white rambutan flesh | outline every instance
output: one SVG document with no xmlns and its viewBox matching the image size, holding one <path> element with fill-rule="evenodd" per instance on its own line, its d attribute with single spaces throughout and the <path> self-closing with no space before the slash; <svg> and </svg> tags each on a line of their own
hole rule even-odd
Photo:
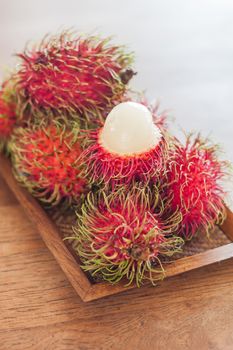
<svg viewBox="0 0 233 350">
<path fill-rule="evenodd" d="M 108 152 L 124 156 L 144 153 L 149 151 L 158 145 L 162 137 L 160 130 L 154 123 L 151 113 L 147 107 L 139 103 L 133 102 L 123 102 L 114 107 L 107 117 L 106 121 L 100 136 L 100 141 L 102 145 Z"/>
</svg>

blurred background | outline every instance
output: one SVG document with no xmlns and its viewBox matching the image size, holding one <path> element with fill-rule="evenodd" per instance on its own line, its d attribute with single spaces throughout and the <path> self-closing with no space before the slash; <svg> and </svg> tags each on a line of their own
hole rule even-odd
<svg viewBox="0 0 233 350">
<path fill-rule="evenodd" d="M 170 115 L 176 117 L 176 124 L 171 120 L 171 128 L 179 135 L 181 128 L 187 130 L 201 130 L 204 136 L 208 136 L 223 147 L 226 152 L 225 157 L 233 161 L 233 1 L 229 0 L 123 0 L 114 1 L 106 0 L 68 0 L 64 1 L 46 0 L 0 0 L 0 80 L 7 73 L 7 66 L 13 67 L 16 59 L 11 55 L 23 50 L 27 42 L 34 42 L 41 39 L 47 32 L 53 32 L 72 27 L 82 32 L 99 33 L 105 36 L 113 35 L 116 43 L 125 44 L 136 54 L 135 68 L 138 73 L 130 85 L 135 89 L 146 91 L 147 95 L 151 100 L 158 99 L 162 109 L 170 110 Z"/>
</svg>

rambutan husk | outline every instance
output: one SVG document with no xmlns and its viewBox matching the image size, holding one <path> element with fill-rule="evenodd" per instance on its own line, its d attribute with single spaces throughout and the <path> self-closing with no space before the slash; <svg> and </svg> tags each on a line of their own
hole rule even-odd
<svg viewBox="0 0 233 350">
<path fill-rule="evenodd" d="M 14 127 L 16 123 L 16 117 L 15 106 L 13 102 L 7 99 L 4 89 L 3 88 L 0 92 L 0 150 L 2 150 L 6 145 L 9 139 Z"/>
<path fill-rule="evenodd" d="M 51 121 L 48 123 L 43 122 L 25 127 L 18 127 L 14 132 L 9 143 L 9 148 L 12 158 L 12 162 L 14 173 L 18 181 L 35 197 L 44 203 L 50 206 L 58 205 L 62 201 L 69 203 L 74 203 L 78 202 L 86 191 L 86 181 L 80 176 L 80 164 L 78 160 L 82 151 L 78 137 L 79 135 L 79 127 L 74 122 L 72 128 L 68 128 L 66 124 L 56 121 Z"/>
<path fill-rule="evenodd" d="M 229 164 L 223 161 L 218 158 L 218 152 L 219 146 L 211 144 L 208 140 L 202 139 L 200 135 L 191 134 L 186 137 L 186 141 L 183 146 L 177 139 L 173 139 L 173 143 L 170 149 L 170 155 L 168 158 L 166 176 L 161 187 L 161 193 L 163 193 L 163 198 L 171 212 L 179 210 L 183 218 L 176 233 L 186 239 L 190 239 L 199 232 L 205 232 L 208 234 L 212 231 L 215 225 L 219 225 L 225 220 L 225 212 L 224 199 L 226 195 L 222 184 L 228 175 Z"/>
<path fill-rule="evenodd" d="M 126 285 L 135 282 L 138 287 L 145 281 L 148 280 L 153 284 L 164 277 L 163 261 L 170 257 L 176 252 L 180 252 L 183 242 L 182 238 L 172 234 L 177 227 L 181 219 L 179 212 L 175 213 L 164 221 L 161 220 L 163 206 L 159 206 L 159 199 L 158 192 L 152 191 L 148 187 L 138 186 L 133 186 L 129 192 L 126 188 L 119 189 L 115 192 L 106 193 L 103 189 L 94 194 L 91 191 L 84 202 L 78 215 L 78 220 L 77 225 L 74 229 L 74 236 L 67 238 L 74 240 L 73 246 L 82 261 L 82 268 L 93 276 L 107 281 L 113 284 L 118 282 L 123 279 Z"/>
<path fill-rule="evenodd" d="M 60 34 L 43 39 L 39 45 L 18 55 L 21 60 L 21 64 L 15 76 L 15 88 L 18 99 L 19 117 L 25 119 L 35 116 L 46 116 L 59 114 L 68 116 L 66 118 L 80 118 L 93 124 L 101 119 L 104 112 L 110 109 L 115 105 L 121 101 L 127 90 L 127 84 L 134 74 L 131 68 L 132 54 L 125 53 L 124 47 L 117 46 L 110 43 L 110 39 L 102 39 L 92 36 L 83 36 L 67 31 Z"/>
<path fill-rule="evenodd" d="M 110 152 L 102 145 L 100 135 L 101 137 L 102 128 L 99 129 L 88 131 L 84 140 L 85 148 L 81 156 L 81 161 L 83 165 L 83 169 L 82 174 L 90 184 L 94 184 L 106 188 L 110 188 L 113 190 L 120 186 L 131 186 L 134 181 L 145 183 L 143 184 L 148 184 L 153 179 L 158 180 L 164 175 L 166 159 L 168 150 L 168 146 L 166 137 L 162 136 L 160 141 L 156 146 L 145 152 L 139 154 L 125 155 L 121 155 Z"/>
</svg>

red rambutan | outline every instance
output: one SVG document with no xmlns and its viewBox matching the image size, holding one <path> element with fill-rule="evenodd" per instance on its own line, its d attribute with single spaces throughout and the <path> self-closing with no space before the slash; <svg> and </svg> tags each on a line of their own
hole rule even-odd
<svg viewBox="0 0 233 350">
<path fill-rule="evenodd" d="M 128 284 L 135 282 L 139 287 L 144 280 L 150 280 L 153 284 L 158 280 L 164 278 L 164 273 L 162 262 L 167 256 L 171 256 L 176 252 L 180 251 L 183 241 L 180 237 L 173 236 L 171 233 L 176 229 L 177 223 L 180 219 L 179 215 L 164 222 L 161 221 L 161 213 L 154 213 L 158 202 L 158 198 L 152 198 L 151 194 L 148 189 L 142 188 L 132 189 L 129 191 L 122 189 L 107 195 L 102 191 L 95 194 L 90 192 L 81 208 L 81 212 L 78 216 L 78 221 L 77 226 L 73 229 L 75 233 L 73 246 L 79 255 L 83 264 L 83 269 L 90 272 L 92 276 L 98 275 L 99 277 L 112 283 L 117 283 L 123 278 L 128 280 Z"/>
<path fill-rule="evenodd" d="M 76 37 L 70 33 L 66 32 L 58 36 L 43 40 L 37 48 L 18 55 L 22 60 L 20 68 L 16 75 L 17 82 L 16 87 L 17 92 L 20 97 L 21 111 L 21 116 L 25 114 L 25 110 L 29 110 L 32 114 L 39 111 L 43 113 L 56 112 L 61 111 L 62 114 L 66 113 L 88 117 L 93 115 L 96 117 L 101 115 L 100 112 L 112 107 L 121 100 L 126 90 L 126 85 L 134 73 L 130 68 L 132 58 L 130 54 L 125 54 L 122 47 L 110 45 L 108 39 L 102 40 L 95 37 Z"/>
<path fill-rule="evenodd" d="M 85 177 L 91 183 L 103 184 L 107 186 L 109 185 L 113 188 L 117 185 L 131 184 L 133 180 L 146 183 L 156 176 L 162 176 L 164 169 L 166 155 L 167 145 L 166 141 L 159 129 L 153 122 L 151 114 L 147 108 L 140 104 L 132 102 L 124 102 L 113 108 L 106 120 L 104 127 L 96 130 L 89 133 L 89 145 L 84 151 L 81 157 L 85 168 Z"/>
<path fill-rule="evenodd" d="M 171 155 L 168 162 L 167 184 L 165 184 L 165 191 L 169 204 L 171 210 L 179 210 L 182 214 L 183 218 L 179 228 L 178 233 L 189 239 L 200 230 L 204 230 L 208 233 L 213 228 L 215 224 L 220 224 L 223 220 L 225 216 L 224 203 L 223 205 L 224 191 L 221 182 L 226 174 L 225 170 L 226 162 L 221 161 L 217 158 L 216 147 L 208 144 L 205 140 L 201 140 L 199 136 L 194 139 L 189 135 L 184 146 L 176 140 L 171 150 Z"/>
<path fill-rule="evenodd" d="M 0 149 L 2 148 L 5 143 L 9 138 L 13 130 L 14 126 L 16 122 L 16 118 L 14 105 L 11 103 L 9 103 L 5 100 L 3 91 L 1 91 L 0 94 Z"/>
<path fill-rule="evenodd" d="M 16 177 L 35 197 L 44 202 L 52 205 L 56 205 L 62 200 L 66 200 L 70 202 L 75 202 L 79 200 L 82 193 L 85 192 L 85 181 L 80 175 L 80 165 L 78 161 L 81 151 L 80 145 L 77 135 L 79 130 L 74 127 L 70 131 L 66 126 L 62 125 L 57 122 L 52 122 L 47 125 L 34 125 L 29 128 L 24 128 L 20 127 L 16 129 L 12 136 L 9 146 L 12 156 L 12 161 L 14 170 Z"/>
</svg>

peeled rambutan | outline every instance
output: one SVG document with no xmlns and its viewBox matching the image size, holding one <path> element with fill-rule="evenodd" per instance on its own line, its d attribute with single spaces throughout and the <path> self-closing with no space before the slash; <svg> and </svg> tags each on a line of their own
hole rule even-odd
<svg viewBox="0 0 233 350">
<path fill-rule="evenodd" d="M 78 132 L 77 128 L 68 129 L 65 125 L 62 125 L 57 122 L 51 122 L 47 125 L 44 124 L 34 125 L 29 128 L 20 127 L 16 129 L 12 136 L 9 146 L 12 156 L 12 161 L 14 170 L 16 177 L 33 195 L 43 202 L 52 205 L 58 204 L 61 200 L 65 200 L 69 202 L 77 202 L 85 191 L 85 181 L 80 175 L 80 165 L 78 161 L 81 151 L 80 144 L 78 138 Z"/>
<path fill-rule="evenodd" d="M 89 133 L 89 144 L 81 156 L 85 169 L 84 175 L 89 182 L 112 187 L 113 189 L 117 185 L 122 185 L 130 184 L 134 181 L 143 182 L 148 182 L 157 175 L 162 176 L 166 157 L 167 143 L 160 130 L 153 122 L 152 116 L 149 110 L 141 104 L 133 102 L 125 102 L 116 106 L 109 114 L 106 120 L 103 128 L 100 128 Z"/>
<path fill-rule="evenodd" d="M 5 143 L 9 138 L 13 130 L 14 126 L 16 122 L 15 106 L 4 98 L 4 92 L 0 90 L 0 149 L 2 148 Z"/>
<path fill-rule="evenodd" d="M 148 102 L 148 100 L 144 97 L 142 97 L 139 102 L 147 107 L 151 113 L 153 118 L 153 120 L 156 126 L 160 128 L 162 130 L 166 130 L 167 128 L 167 116 L 165 112 L 160 113 L 159 110 L 159 104 L 158 102 L 152 103 Z"/>
<path fill-rule="evenodd" d="M 59 35 L 42 41 L 40 45 L 36 48 L 18 55 L 23 60 L 16 76 L 17 81 L 16 88 L 17 92 L 20 97 L 21 111 L 21 116 L 25 116 L 25 112 L 30 111 L 30 115 L 39 111 L 47 115 L 52 112 L 66 114 L 83 116 L 87 118 L 93 116 L 97 118 L 101 116 L 101 112 L 112 107 L 121 100 L 127 88 L 127 83 L 134 74 L 130 67 L 132 59 L 131 55 L 125 53 L 122 47 L 111 45 L 108 39 L 102 40 L 92 36 L 90 37 L 75 36 L 70 33 L 66 32 Z"/>
<path fill-rule="evenodd" d="M 78 222 L 76 227 L 74 228 L 75 236 L 70 238 L 74 239 L 74 247 L 81 259 L 83 269 L 90 272 L 92 276 L 96 276 L 112 283 L 116 283 L 123 279 L 128 280 L 128 284 L 135 282 L 139 286 L 146 280 L 150 280 L 153 284 L 158 280 L 164 278 L 164 271 L 162 262 L 165 257 L 171 256 L 176 252 L 180 251 L 183 242 L 182 238 L 171 235 L 180 219 L 179 215 L 163 222 L 161 219 L 161 209 L 156 214 L 156 207 L 158 203 L 158 198 L 152 198 L 148 189 L 136 188 L 130 190 L 122 189 L 107 195 L 103 190 L 94 194 L 91 191 L 87 196 L 86 200 L 82 206 L 81 211 L 78 215 Z"/>
<path fill-rule="evenodd" d="M 132 93 L 127 96 L 125 96 L 125 102 L 134 102 L 139 103 L 147 107 L 151 114 L 153 119 L 153 121 L 158 128 L 166 132 L 168 127 L 167 123 L 167 119 L 168 115 L 167 111 L 164 111 L 160 112 L 159 109 L 159 102 L 157 101 L 150 102 L 146 96 L 142 93 L 138 94 L 138 93 L 132 95 Z"/>
<path fill-rule="evenodd" d="M 225 217 L 225 211 L 223 201 L 225 193 L 221 184 L 226 174 L 225 170 L 227 163 L 218 159 L 215 146 L 210 145 L 207 141 L 201 139 L 199 135 L 195 138 L 189 135 L 184 146 L 177 139 L 171 149 L 171 154 L 168 163 L 167 176 L 164 194 L 166 194 L 170 209 L 174 211 L 179 210 L 182 214 L 183 218 L 178 230 L 178 234 L 182 235 L 185 239 L 190 239 L 200 230 L 205 230 L 208 234 L 215 224 L 220 224 Z"/>
</svg>

